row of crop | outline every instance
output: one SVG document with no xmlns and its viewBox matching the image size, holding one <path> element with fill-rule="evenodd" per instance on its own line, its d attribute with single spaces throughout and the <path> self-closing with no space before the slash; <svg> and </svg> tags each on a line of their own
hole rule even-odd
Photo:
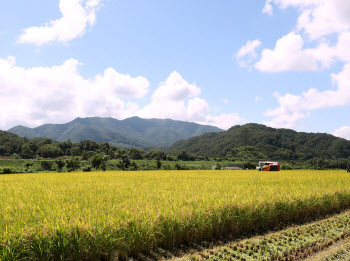
<svg viewBox="0 0 350 261">
<path fill-rule="evenodd" d="M 155 250 L 159 247 L 170 250 L 183 244 L 190 244 L 204 240 L 210 240 L 224 236 L 229 233 L 234 233 L 237 237 L 255 232 L 267 231 L 277 226 L 308 220 L 343 210 L 350 206 L 350 193 L 337 193 L 319 198 L 313 198 L 292 202 L 279 201 L 272 204 L 253 206 L 242 208 L 235 206 L 227 206 L 208 213 L 201 213 L 183 218 L 179 220 L 173 219 L 160 219 L 155 223 L 151 224 L 136 220 L 115 228 L 109 227 L 100 228 L 78 227 L 55 228 L 42 234 L 38 233 L 9 238 L 0 244 L 1 260 L 16 260 L 20 259 L 35 260 L 69 260 L 92 260 L 98 257 L 110 260 L 114 257 L 125 258 L 129 256 L 137 256 L 141 253 L 148 254 L 151 250 Z"/>
<path fill-rule="evenodd" d="M 193 261 L 199 261 L 211 259 L 220 260 L 262 260 L 266 261 L 273 260 L 301 260 L 322 250 L 334 245 L 335 243 L 350 237 L 350 218 L 349 211 L 334 217 L 301 226 L 293 227 L 277 232 L 265 235 L 239 241 L 231 242 L 213 249 L 208 249 L 183 258 L 184 260 Z"/>
</svg>

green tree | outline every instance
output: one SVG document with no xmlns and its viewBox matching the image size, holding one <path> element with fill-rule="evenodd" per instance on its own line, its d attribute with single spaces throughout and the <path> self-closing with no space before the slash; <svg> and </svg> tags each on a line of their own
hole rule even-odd
<svg viewBox="0 0 350 261">
<path fill-rule="evenodd" d="M 139 167 L 135 161 L 133 161 L 130 163 L 129 170 L 138 170 Z"/>
<path fill-rule="evenodd" d="M 66 163 L 60 158 L 59 158 L 55 160 L 55 162 L 57 169 L 58 172 L 61 172 L 64 167 Z"/>
<path fill-rule="evenodd" d="M 34 164 L 34 162 L 26 162 L 24 165 L 26 173 L 27 172 L 28 172 L 29 167 L 33 166 Z"/>
<path fill-rule="evenodd" d="M 41 161 L 41 168 L 46 171 L 50 171 L 52 168 L 52 162 L 48 161 Z"/>
<path fill-rule="evenodd" d="M 123 170 L 124 170 L 128 169 L 131 163 L 129 158 L 127 154 L 123 154 L 122 156 L 121 154 L 121 161 L 120 159 L 117 165 L 117 167 Z"/>
<path fill-rule="evenodd" d="M 77 145 L 73 146 L 70 150 L 70 155 L 73 156 L 81 156 L 82 154 L 82 152 L 79 146 Z"/>
<path fill-rule="evenodd" d="M 160 169 L 162 167 L 162 163 L 160 159 L 158 158 L 156 161 L 156 165 L 157 169 Z"/>
<path fill-rule="evenodd" d="M 63 155 L 63 150 L 62 152 L 61 148 L 56 145 L 50 144 L 45 144 L 38 149 L 38 153 L 41 157 L 46 158 L 55 158 Z"/>
<path fill-rule="evenodd" d="M 27 159 L 29 159 L 34 158 L 35 154 L 34 153 L 30 148 L 28 144 L 24 144 L 21 149 L 21 153 L 20 153 L 22 158 Z"/>
<path fill-rule="evenodd" d="M 179 160 L 186 161 L 191 161 L 195 160 L 195 157 L 187 152 L 188 151 L 184 150 L 182 152 L 177 155 L 177 157 Z"/>
<path fill-rule="evenodd" d="M 140 150 L 135 148 L 131 148 L 129 149 L 128 150 L 128 155 L 129 155 L 131 159 L 137 160 L 138 159 L 142 159 L 144 154 L 146 153 L 142 150 Z"/>
<path fill-rule="evenodd" d="M 1 156 L 5 156 L 10 155 L 11 150 L 12 150 L 10 146 L 4 145 L 0 145 L 0 154 Z"/>
<path fill-rule="evenodd" d="M 83 160 L 87 160 L 94 156 L 96 153 L 93 151 L 89 151 L 83 150 L 82 155 Z"/>
<path fill-rule="evenodd" d="M 257 147 L 251 146 L 241 146 L 241 147 L 233 149 L 231 152 L 232 156 L 244 160 L 252 160 L 263 159 L 267 157 L 256 148 Z"/>
<path fill-rule="evenodd" d="M 20 155 L 16 154 L 18 153 L 13 153 L 15 154 L 12 154 L 11 158 L 14 159 L 20 159 L 21 158 Z"/>
<path fill-rule="evenodd" d="M 81 163 L 78 158 L 74 157 L 71 158 L 66 161 L 66 166 L 68 171 L 71 172 L 76 170 L 80 168 L 81 167 Z"/>
<path fill-rule="evenodd" d="M 106 163 L 108 159 L 107 156 L 101 155 L 102 154 L 98 154 L 94 155 L 91 159 L 90 157 L 90 160 L 92 167 L 96 169 L 96 170 L 101 168 L 102 170 L 106 170 Z"/>
<path fill-rule="evenodd" d="M 110 159 L 114 159 L 115 157 L 115 150 L 111 148 L 108 150 L 108 155 Z"/>
</svg>

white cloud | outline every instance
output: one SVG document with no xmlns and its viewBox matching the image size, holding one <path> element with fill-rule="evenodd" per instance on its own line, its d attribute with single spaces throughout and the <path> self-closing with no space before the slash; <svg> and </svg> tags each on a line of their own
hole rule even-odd
<svg viewBox="0 0 350 261">
<path fill-rule="evenodd" d="M 196 97 L 195 98 L 188 101 L 187 112 L 187 117 L 192 121 L 199 122 L 205 120 L 206 116 L 206 114 L 210 111 L 210 107 L 207 102 L 203 99 Z"/>
<path fill-rule="evenodd" d="M 191 84 L 184 80 L 180 74 L 176 72 L 172 72 L 166 80 L 167 81 L 161 83 L 152 95 L 152 101 L 137 112 L 138 116 L 146 118 L 159 118 L 164 119 L 168 118 L 176 120 L 181 120 L 216 126 L 226 129 L 244 121 L 238 114 L 231 114 L 211 115 L 210 112 L 211 108 L 205 100 L 197 97 L 200 93 L 200 89 L 195 84 Z"/>
<path fill-rule="evenodd" d="M 205 121 L 199 123 L 204 124 L 211 125 L 219 127 L 219 128 L 227 130 L 228 129 L 235 125 L 240 124 L 246 123 L 246 121 L 245 119 L 240 117 L 237 113 L 233 113 L 229 114 L 213 115 L 207 115 Z"/>
<path fill-rule="evenodd" d="M 162 82 L 152 96 L 152 99 L 156 101 L 175 101 L 173 102 L 179 101 L 199 95 L 201 91 L 195 84 L 190 84 L 182 78 L 180 74 L 174 71 L 170 75 L 165 82 Z"/>
<path fill-rule="evenodd" d="M 62 16 L 60 19 L 51 21 L 42 26 L 35 26 L 24 29 L 18 40 L 19 43 L 28 43 L 35 44 L 39 46 L 55 41 L 65 43 L 70 41 L 85 34 L 88 25 L 93 26 L 96 20 L 96 12 L 101 3 L 102 0 L 60 0 L 59 6 Z"/>
<path fill-rule="evenodd" d="M 275 127 L 281 127 L 294 128 L 299 124 L 300 120 L 309 116 L 312 111 L 319 109 L 340 106 L 348 106 L 350 103 L 350 48 L 350 1 L 346 0 L 266 0 L 263 12 L 272 15 L 274 8 L 295 8 L 300 12 L 294 28 L 294 30 L 277 40 L 274 48 L 262 50 L 259 61 L 254 64 L 255 68 L 263 72 L 300 71 L 314 71 L 329 68 L 338 62 L 344 62 L 343 70 L 337 74 L 331 74 L 335 88 L 331 87 L 327 90 L 323 91 L 313 88 L 305 91 L 300 94 L 274 94 L 279 104 L 277 108 L 266 111 L 264 115 L 273 119 L 263 123 Z"/>
<path fill-rule="evenodd" d="M 273 11 L 273 8 L 271 4 L 272 0 L 267 0 L 263 9 L 263 13 L 268 13 L 266 14 L 272 15 Z"/>
<path fill-rule="evenodd" d="M 263 50 L 261 56 L 261 60 L 254 65 L 258 70 L 266 72 L 270 72 L 289 71 L 293 70 L 298 71 L 310 71 L 317 70 L 321 68 L 329 67 L 334 60 L 334 49 L 333 49 L 322 43 L 317 48 L 309 49 L 303 49 L 304 43 L 302 36 L 291 32 L 277 41 L 274 50 L 266 49 Z"/>
<path fill-rule="evenodd" d="M 311 3 L 307 4 L 299 4 L 298 7 L 301 8 L 301 13 L 298 20 L 297 27 L 298 30 L 303 30 L 307 36 L 311 39 L 317 39 L 324 36 L 334 33 L 338 33 L 338 34 L 346 32 L 350 29 L 350 2 L 347 0 L 317 0 L 309 2 Z M 291 1 L 284 1 L 287 2 L 293 2 Z"/>
<path fill-rule="evenodd" d="M 299 9 L 299 16 L 295 28 L 295 30 L 301 33 L 311 40 L 322 40 L 326 37 L 332 34 L 340 35 L 349 32 L 350 28 L 350 1 L 346 0 L 266 0 L 266 3 L 263 12 L 271 14 L 273 9 L 272 2 L 278 7 L 281 8 L 293 7 Z"/>
<path fill-rule="evenodd" d="M 168 118 L 178 120 L 183 120 L 196 121 L 202 115 L 208 111 L 209 105 L 204 100 L 197 98 L 190 100 L 188 100 L 200 94 L 200 89 L 195 84 L 191 84 L 184 80 L 180 74 L 176 72 L 172 72 L 166 80 L 160 84 L 153 94 L 151 103 L 142 108 L 138 113 L 139 117 L 152 118 Z"/>
<path fill-rule="evenodd" d="M 251 66 L 258 57 L 256 50 L 261 46 L 261 42 L 259 40 L 255 40 L 253 41 L 247 41 L 247 43 L 240 48 L 236 55 L 236 59 L 240 67 L 248 67 L 250 68 Z"/>
<path fill-rule="evenodd" d="M 338 60 L 343 61 L 346 59 L 349 63 L 350 57 L 350 51 L 348 47 L 350 42 L 350 15 L 350 1 L 346 0 L 267 0 L 263 12 L 272 14 L 273 4 L 280 8 L 294 7 L 299 9 L 299 16 L 295 28 L 295 30 L 277 40 L 275 49 L 264 49 L 261 54 L 261 60 L 254 65 L 258 70 L 268 72 L 291 71 L 289 70 L 304 71 L 310 71 L 328 68 Z M 332 44 L 334 34 L 338 39 L 337 44 Z M 305 48 L 306 45 L 312 45 L 317 47 Z"/>
<path fill-rule="evenodd" d="M 348 140 L 350 140 L 350 127 L 346 126 L 344 126 L 340 128 L 335 130 L 333 133 L 333 135 L 339 137 L 344 138 Z"/>
<path fill-rule="evenodd" d="M 184 80 L 180 74 L 176 72 L 171 73 L 165 81 L 160 83 L 158 87 L 153 93 L 151 102 L 141 109 L 137 103 L 137 99 L 143 99 L 149 90 L 149 81 L 141 76 L 135 77 L 119 73 L 112 68 L 107 68 L 103 73 L 90 78 L 85 78 L 80 74 L 78 69 L 81 63 L 74 59 L 70 59 L 57 66 L 47 67 L 25 68 L 16 65 L 14 56 L 7 59 L 0 59 L 0 102 L 2 109 L 0 116 L 0 129 L 7 129 L 19 124 L 32 127 L 47 123 L 65 123 L 77 117 L 99 116 L 104 117 L 111 117 L 122 119 L 136 115 L 146 118 L 168 118 L 218 126 L 222 128 L 226 128 L 245 121 L 236 114 L 210 115 L 211 109 L 207 101 L 199 97 L 201 88 Z M 128 101 L 128 99 L 136 99 L 134 103 Z"/>
<path fill-rule="evenodd" d="M 299 120 L 308 116 L 311 111 L 323 108 L 342 106 L 346 106 L 350 104 L 350 64 L 346 64 L 340 73 L 331 75 L 332 80 L 337 87 L 337 89 L 333 89 L 322 91 L 312 88 L 304 92 L 300 95 L 285 94 L 283 97 L 278 94 L 275 94 L 280 105 L 277 109 L 269 110 L 265 113 L 265 116 L 274 117 L 272 121 L 263 122 L 267 125 L 275 127 L 283 127 L 292 128 L 296 126 Z"/>
<path fill-rule="evenodd" d="M 96 76 L 95 80 L 95 84 L 99 87 L 101 92 L 108 93 L 111 95 L 118 96 L 124 98 L 142 98 L 147 92 L 148 94 L 149 83 L 147 79 L 143 77 L 139 76 L 135 78 L 133 78 L 129 75 L 120 74 L 110 67 L 104 71 L 104 74 Z M 115 88 L 116 85 L 119 88 Z"/>
<path fill-rule="evenodd" d="M 148 92 L 149 84 L 148 80 L 142 77 L 133 78 L 128 75 L 123 75 L 110 68 L 106 69 L 103 75 L 98 75 L 92 79 L 87 79 L 81 76 L 78 71 L 79 62 L 74 59 L 67 60 L 62 65 L 49 67 L 39 67 L 26 69 L 15 65 L 15 58 L 10 57 L 7 59 L 0 59 L 0 103 L 2 106 L 2 112 L 0 116 L 0 127 L 4 129 L 20 124 L 28 126 L 36 126 L 45 123 L 60 123 L 69 121 L 76 117 L 97 116 L 107 116 L 121 118 L 132 116 L 136 113 L 137 105 L 123 101 L 121 98 L 137 98 L 142 97 Z"/>
</svg>

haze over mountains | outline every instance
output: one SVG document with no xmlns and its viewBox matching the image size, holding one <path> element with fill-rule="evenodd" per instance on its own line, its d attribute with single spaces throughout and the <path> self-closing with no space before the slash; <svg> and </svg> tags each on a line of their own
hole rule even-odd
<svg viewBox="0 0 350 261">
<path fill-rule="evenodd" d="M 113 145 L 124 148 L 140 148 L 142 149 L 152 147 L 166 147 L 171 145 L 176 141 L 200 135 L 204 133 L 213 132 L 221 132 L 222 130 L 216 127 L 181 121 L 176 121 L 168 119 L 144 119 L 137 117 L 133 117 L 122 120 L 110 118 L 90 117 L 88 118 L 77 118 L 70 122 L 63 124 L 45 124 L 35 128 L 30 128 L 22 126 L 17 126 L 7 130 L 10 132 L 26 138 L 44 137 L 59 141 L 65 141 L 69 139 L 73 142 L 78 142 L 89 139 L 98 142 L 107 142 Z"/>
</svg>

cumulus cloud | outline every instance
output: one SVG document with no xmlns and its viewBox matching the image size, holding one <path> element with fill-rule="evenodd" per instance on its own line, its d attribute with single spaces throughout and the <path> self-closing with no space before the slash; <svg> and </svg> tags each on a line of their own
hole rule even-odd
<svg viewBox="0 0 350 261">
<path fill-rule="evenodd" d="M 346 0 L 321 0 L 307 1 L 307 3 L 300 3 L 296 4 L 291 0 L 287 1 L 285 0 L 285 5 L 290 5 L 294 4 L 301 8 L 301 13 L 298 20 L 297 27 L 298 30 L 303 30 L 307 36 L 311 39 L 317 39 L 324 36 L 334 33 L 340 34 L 346 32 L 350 29 L 350 2 Z"/>
<path fill-rule="evenodd" d="M 165 82 L 162 82 L 152 96 L 152 99 L 156 101 L 181 101 L 188 98 L 193 97 L 200 94 L 200 89 L 194 84 L 190 84 L 185 80 L 184 80 L 180 74 L 175 71 L 170 74 L 170 75 Z"/>
<path fill-rule="evenodd" d="M 295 71 L 313 71 L 322 68 L 329 67 L 333 63 L 335 50 L 327 45 L 322 43 L 317 48 L 303 49 L 304 43 L 302 36 L 292 32 L 277 41 L 274 50 L 266 49 L 263 50 L 261 56 L 261 60 L 257 62 L 254 66 L 261 71 L 266 72 Z"/>
<path fill-rule="evenodd" d="M 311 111 L 323 108 L 342 106 L 346 106 L 350 104 L 350 64 L 346 64 L 341 72 L 337 74 L 332 74 L 331 77 L 334 83 L 337 88 L 329 90 L 322 91 L 312 88 L 299 95 L 286 94 L 282 96 L 277 93 L 275 95 L 280 106 L 277 109 L 269 110 L 265 113 L 265 116 L 274 117 L 273 120 L 263 122 L 267 125 L 275 127 L 281 127 L 292 128 L 296 126 L 299 120 L 308 117 Z"/>
<path fill-rule="evenodd" d="M 153 93 L 151 102 L 140 109 L 136 99 L 144 99 L 149 90 L 150 84 L 148 80 L 141 76 L 134 77 L 120 73 L 112 68 L 108 68 L 102 73 L 90 78 L 84 78 L 79 72 L 80 62 L 74 59 L 69 59 L 59 66 L 46 67 L 24 68 L 16 65 L 16 60 L 13 56 L 6 59 L 0 59 L 0 102 L 2 109 L 0 116 L 0 129 L 7 129 L 19 124 L 32 127 L 47 123 L 65 123 L 77 117 L 99 116 L 104 117 L 111 117 L 122 119 L 136 115 L 147 118 L 168 118 L 176 120 L 183 120 L 227 128 L 243 121 L 237 114 L 211 115 L 211 109 L 207 101 L 199 97 L 201 91 L 199 87 L 184 80 L 180 74 L 176 72 L 171 73 L 165 81 L 160 83 L 158 87 Z M 128 100 L 133 99 L 134 103 Z"/>
<path fill-rule="evenodd" d="M 350 127 L 348 126 L 344 126 L 340 128 L 335 130 L 333 133 L 333 135 L 339 137 L 344 138 L 348 140 L 350 140 Z"/>
<path fill-rule="evenodd" d="M 274 49 L 264 49 L 261 54 L 261 59 L 254 65 L 258 70 L 268 72 L 291 71 L 289 70 L 304 71 L 310 71 L 328 68 L 337 61 L 346 58 L 349 62 L 350 50 L 344 46 L 349 45 L 350 19 L 350 1 L 344 0 L 267 0 L 263 12 L 272 14 L 273 4 L 280 8 L 294 7 L 299 9 L 299 16 L 294 31 L 293 31 L 277 40 L 276 45 Z M 337 43 L 332 45 L 332 36 L 337 36 Z M 306 48 L 306 45 L 311 45 L 317 47 Z"/>
<path fill-rule="evenodd" d="M 226 130 L 237 124 L 242 124 L 246 123 L 246 119 L 245 119 L 241 117 L 236 113 L 231 113 L 231 114 L 211 115 L 207 115 L 205 121 L 199 123 L 216 126 L 222 129 Z"/>
<path fill-rule="evenodd" d="M 261 43 L 259 40 L 256 40 L 252 41 L 247 41 L 247 43 L 240 48 L 236 55 L 236 59 L 240 67 L 249 67 L 249 69 L 254 62 L 255 62 L 258 57 L 258 55 L 256 51 L 261 45 Z"/>
<path fill-rule="evenodd" d="M 125 101 L 120 98 L 137 98 L 142 97 L 148 92 L 149 84 L 148 80 L 140 76 L 135 78 L 128 75 L 124 75 L 117 72 L 112 68 L 106 69 L 104 73 L 91 79 L 87 79 L 81 76 L 78 71 L 79 61 L 72 59 L 65 61 L 62 65 L 49 67 L 24 68 L 16 66 L 15 57 L 10 57 L 7 59 L 0 59 L 0 103 L 2 106 L 2 112 L 0 116 L 0 127 L 4 129 L 20 124 L 28 126 L 36 126 L 45 123 L 60 123 L 69 121 L 76 117 L 95 116 L 107 116 L 119 118 L 123 118 L 131 116 L 135 114 L 137 109 L 137 105 Z"/>
<path fill-rule="evenodd" d="M 254 63 L 254 68 L 264 72 L 299 71 L 314 71 L 329 68 L 338 62 L 344 63 L 343 70 L 338 73 L 331 74 L 335 88 L 330 87 L 329 90 L 321 91 L 316 88 L 312 88 L 305 91 L 300 94 L 274 94 L 279 104 L 278 108 L 270 109 L 264 115 L 273 119 L 263 122 L 269 126 L 278 127 L 296 128 L 300 120 L 309 116 L 313 110 L 324 108 L 340 106 L 348 106 L 350 103 L 350 88 L 349 84 L 350 76 L 350 36 L 350 1 L 346 0 L 266 0 L 263 12 L 272 15 L 274 8 L 296 8 L 299 13 L 294 29 L 289 33 L 277 40 L 274 49 L 263 49 L 260 55 L 260 60 Z"/>
<path fill-rule="evenodd" d="M 39 46 L 55 41 L 63 43 L 68 42 L 85 34 L 88 26 L 94 25 L 96 18 L 96 11 L 101 5 L 102 0 L 60 0 L 59 7 L 62 14 L 61 18 L 57 20 L 53 20 L 41 26 L 35 26 L 24 29 L 18 40 L 19 43 L 26 43 L 35 44 Z"/>
<path fill-rule="evenodd" d="M 202 98 L 198 97 L 201 92 L 199 87 L 184 80 L 180 74 L 176 72 L 172 72 L 166 80 L 160 84 L 153 94 L 151 102 L 137 112 L 138 116 L 146 118 L 159 118 L 164 119 L 168 118 L 176 120 L 181 120 L 216 126 L 226 129 L 240 123 L 244 122 L 244 119 L 237 114 L 233 114 L 211 115 L 210 113 L 211 109 L 208 103 Z"/>
<path fill-rule="evenodd" d="M 148 94 L 149 83 L 147 79 L 143 77 L 139 76 L 135 78 L 133 78 L 129 75 L 119 73 L 110 67 L 105 70 L 103 75 L 96 76 L 95 81 L 95 85 L 99 86 L 99 90 L 114 96 L 118 96 L 124 98 L 142 98 L 147 92 Z M 114 87 L 118 86 L 118 88 Z"/>
<path fill-rule="evenodd" d="M 200 90 L 195 84 L 191 84 L 184 80 L 180 74 L 176 72 L 172 72 L 169 76 L 164 82 L 160 83 L 158 87 L 153 94 L 151 103 L 147 105 L 142 109 L 138 113 L 139 116 L 147 118 L 167 118 L 179 120 L 183 119 L 188 120 L 187 110 L 188 102 L 189 98 L 193 98 L 200 94 Z M 207 110 L 207 106 L 203 106 L 203 102 L 199 102 L 198 99 L 196 102 L 192 102 L 191 105 L 190 114 L 197 114 L 201 112 L 195 107 L 198 106 L 205 111 Z"/>
</svg>

